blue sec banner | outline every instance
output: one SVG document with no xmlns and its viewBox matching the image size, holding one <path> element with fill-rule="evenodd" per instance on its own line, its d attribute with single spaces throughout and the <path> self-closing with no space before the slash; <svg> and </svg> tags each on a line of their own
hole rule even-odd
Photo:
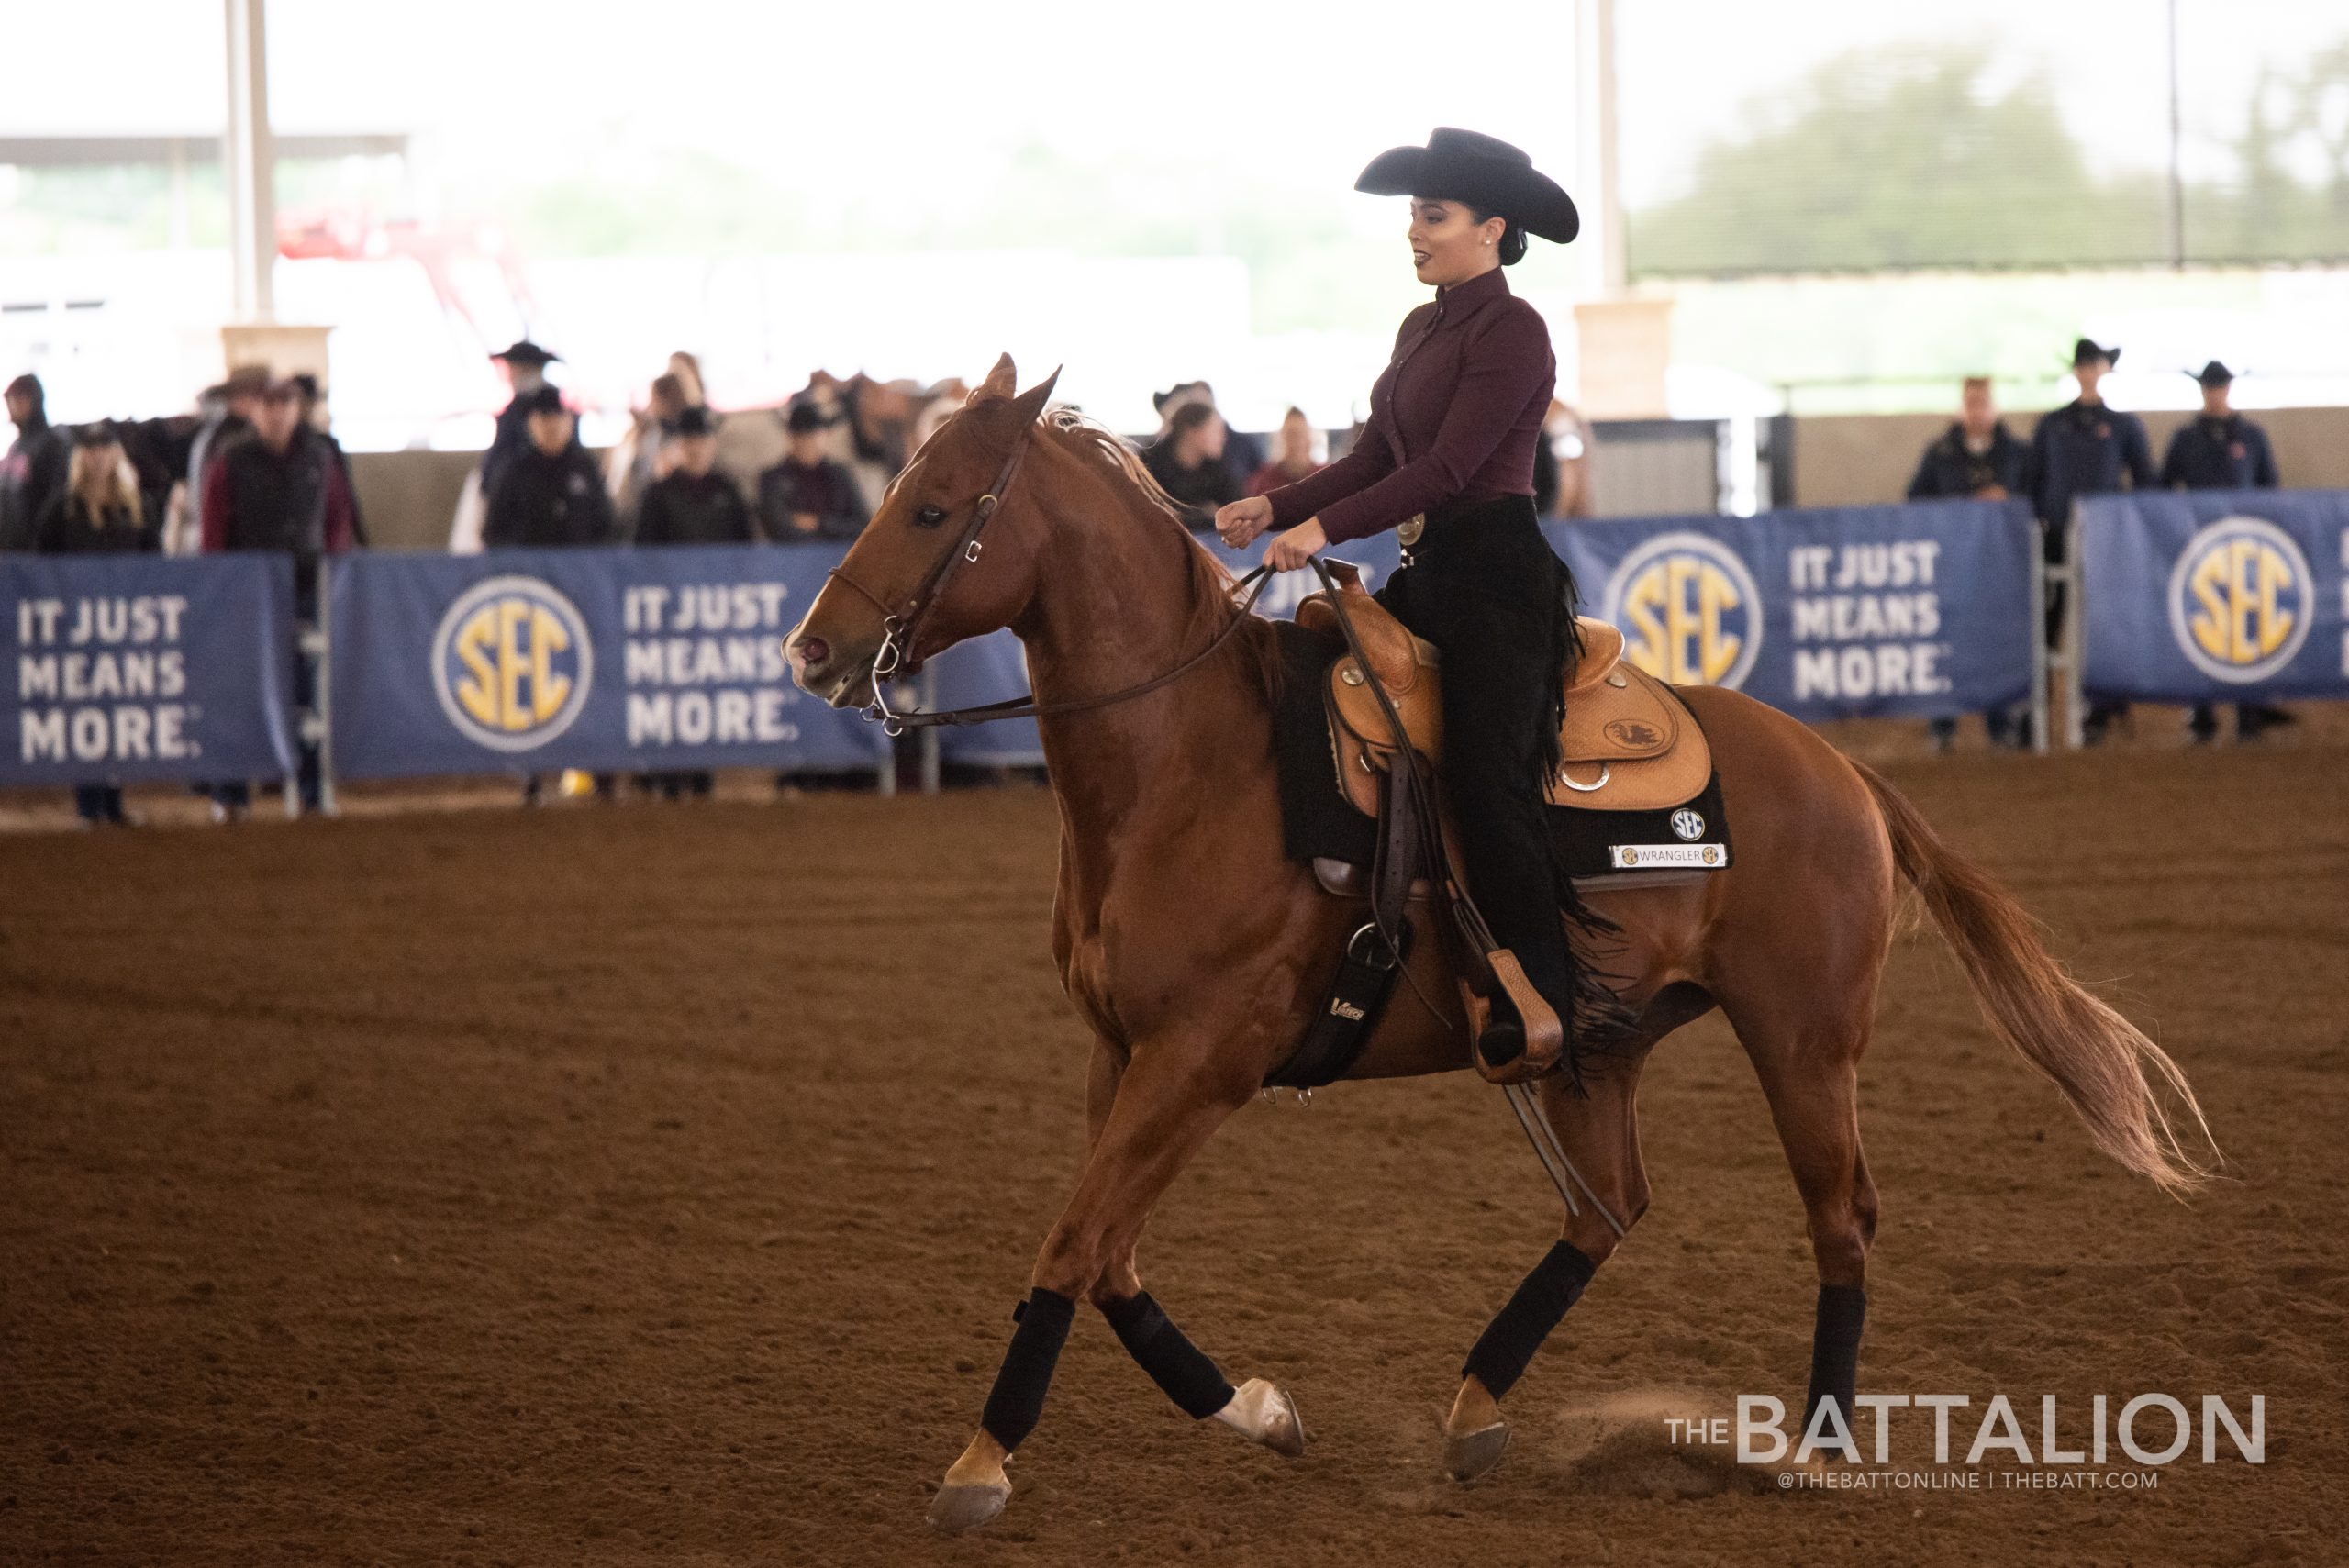
<svg viewBox="0 0 2349 1568">
<path fill-rule="evenodd" d="M 1892 506 L 1773 511 L 1751 516 L 1547 522 L 1544 532 L 1575 573 L 1586 612 L 1609 620 L 1625 633 L 1627 660 L 1674 684 L 1729 685 L 1805 720 L 1884 715 L 1949 716 L 2021 704 L 2032 695 L 2036 639 L 2032 594 L 2040 562 L 2036 525 L 2021 502 L 1950 501 Z"/>
<path fill-rule="evenodd" d="M 281 555 L 237 554 L 188 559 L 132 556 L 38 557 L 0 555 L 0 627 L 9 670 L 8 743 L 0 768 L 0 784 L 33 784 L 140 780 L 249 780 L 285 776 L 295 765 L 291 712 L 295 651 L 291 559 Z"/>
<path fill-rule="evenodd" d="M 662 771 L 737 765 L 816 770 L 876 767 L 890 752 L 881 730 L 794 687 L 781 646 L 842 552 L 817 547 L 694 547 L 514 550 L 463 557 L 384 554 L 336 562 L 330 583 L 332 764 L 341 777 L 563 769 Z"/>
<path fill-rule="evenodd" d="M 2084 642 L 2082 684 L 2092 696 L 2176 701 L 2349 695 L 2349 493 L 2259 490 L 2132 494 L 2083 498 L 2078 508 Z"/>
</svg>

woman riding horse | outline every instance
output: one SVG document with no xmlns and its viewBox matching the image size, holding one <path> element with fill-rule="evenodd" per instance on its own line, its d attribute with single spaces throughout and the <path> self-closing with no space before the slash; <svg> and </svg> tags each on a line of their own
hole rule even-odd
<svg viewBox="0 0 2349 1568">
<path fill-rule="evenodd" d="M 1244 546 L 1270 528 L 1284 528 L 1264 556 L 1273 570 L 1294 570 L 1330 545 L 1399 528 L 1406 564 L 1378 594 L 1396 617 L 1441 651 L 1445 778 L 1454 802 L 1464 871 L 1481 915 L 1557 1019 L 1542 1018 L 1538 1003 L 1512 1018 L 1500 998 L 1477 1050 L 1496 1067 L 1530 1050 L 1537 1071 L 1593 1032 L 1613 998 L 1577 971 L 1563 919 L 1588 923 L 1553 859 L 1542 815 L 1547 780 L 1557 769 L 1564 673 L 1576 654 L 1574 580 L 1541 534 L 1532 500 L 1535 451 L 1553 395 L 1556 365 L 1542 317 L 1510 293 L 1501 269 L 1524 256 L 1529 233 L 1563 244 L 1576 237 L 1579 218 L 1572 200 L 1518 148 L 1479 133 L 1439 127 L 1424 147 L 1397 147 L 1371 161 L 1355 189 L 1410 197 L 1409 241 L 1417 277 L 1438 293 L 1403 320 L 1389 365 L 1373 386 L 1368 427 L 1347 456 L 1297 483 L 1220 508 L 1216 528 L 1227 545 Z"/>
</svg>

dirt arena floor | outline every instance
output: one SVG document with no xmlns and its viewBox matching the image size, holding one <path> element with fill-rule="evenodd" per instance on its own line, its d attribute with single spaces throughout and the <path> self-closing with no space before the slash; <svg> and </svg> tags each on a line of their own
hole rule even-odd
<svg viewBox="0 0 2349 1568">
<path fill-rule="evenodd" d="M 1928 932 L 1898 944 L 1865 1077 L 1864 1129 L 1884 1203 L 1862 1389 L 2011 1396 L 2035 1449 L 2043 1394 L 2076 1438 L 2092 1395 L 2266 1396 L 2266 1463 L 2169 1464 L 2151 1490 L 1797 1492 L 1668 1438 L 1665 1417 L 1726 1414 L 1741 1392 L 1801 1399 L 1814 1282 L 1798 1205 L 1748 1066 L 1718 1018 L 1669 1040 L 1648 1073 L 1644 1124 L 1656 1204 L 1511 1397 L 1518 1444 L 1488 1482 L 1464 1490 L 1439 1477 L 1438 1424 L 1465 1346 L 1554 1233 L 1554 1201 L 1497 1095 L 1468 1077 L 1333 1088 L 1309 1107 L 1252 1106 L 1171 1194 L 1142 1252 L 1145 1279 L 1225 1369 L 1293 1388 L 1313 1444 L 1290 1462 L 1175 1413 L 1085 1312 L 1005 1517 L 977 1537 L 941 1541 L 922 1522 L 930 1490 L 972 1429 L 1034 1251 L 1077 1170 L 1085 1049 L 1045 950 L 1054 816 L 1032 787 L 920 797 L 364 815 L 291 827 L 0 837 L 0 1562 L 115 1564 L 1039 1564 L 1208 1561 L 1295 1564 L 2335 1564 L 2349 1561 L 2349 748 L 2279 746 L 1914 761 L 1893 771 L 1940 827 L 2011 881 L 2076 962 L 2185 1063 L 2232 1161 L 2232 1179 L 2184 1207 L 2100 1162 L 2054 1094 L 1988 1037 L 1945 950 Z M 1896 1426 L 1904 1468 L 1930 1468 L 1930 1439 Z"/>
</svg>

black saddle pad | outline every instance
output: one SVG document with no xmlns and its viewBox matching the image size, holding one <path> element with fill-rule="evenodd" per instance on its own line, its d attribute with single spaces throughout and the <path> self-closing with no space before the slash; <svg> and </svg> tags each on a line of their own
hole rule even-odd
<svg viewBox="0 0 2349 1568">
<path fill-rule="evenodd" d="M 1283 680 L 1275 706 L 1275 745 L 1286 855 L 1302 862 L 1323 857 L 1366 868 L 1374 862 L 1377 826 L 1353 808 L 1338 788 L 1324 695 L 1329 670 L 1343 648 L 1288 621 L 1275 622 Z M 1622 812 L 1545 806 L 1553 853 L 1566 874 L 1578 880 L 1598 880 L 1637 872 L 1726 866 L 1731 850 L 1726 811 L 1716 773 L 1692 800 L 1655 810 Z"/>
</svg>

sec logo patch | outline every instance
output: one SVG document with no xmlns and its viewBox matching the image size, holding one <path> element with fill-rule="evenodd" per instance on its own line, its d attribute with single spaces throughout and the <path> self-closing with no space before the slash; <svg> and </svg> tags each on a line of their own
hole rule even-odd
<svg viewBox="0 0 2349 1568">
<path fill-rule="evenodd" d="M 2250 684 L 2266 680 L 2288 665 L 2305 641 L 2311 618 L 2314 579 L 2308 561 L 2296 541 L 2279 527 L 2263 519 L 2238 515 L 2222 518 L 2199 530 L 2181 555 L 2168 584 L 2168 611 L 2174 636 L 2188 659 L 2204 673 L 2229 684 Z"/>
<path fill-rule="evenodd" d="M 584 707 L 594 676 L 593 648 L 584 618 L 575 606 L 553 586 L 535 578 L 511 574 L 484 580 L 458 597 L 441 618 L 433 639 L 432 673 L 440 706 L 455 728 L 485 748 L 520 753 L 544 745 L 568 729 Z"/>
<path fill-rule="evenodd" d="M 1625 657 L 1647 673 L 1673 684 L 1739 686 L 1753 668 L 1763 637 L 1763 612 L 1755 582 L 1742 559 L 1720 541 L 1691 530 L 1659 534 L 1627 555 L 1609 576 L 1602 600 L 1601 615 L 1626 633 Z"/>
</svg>

